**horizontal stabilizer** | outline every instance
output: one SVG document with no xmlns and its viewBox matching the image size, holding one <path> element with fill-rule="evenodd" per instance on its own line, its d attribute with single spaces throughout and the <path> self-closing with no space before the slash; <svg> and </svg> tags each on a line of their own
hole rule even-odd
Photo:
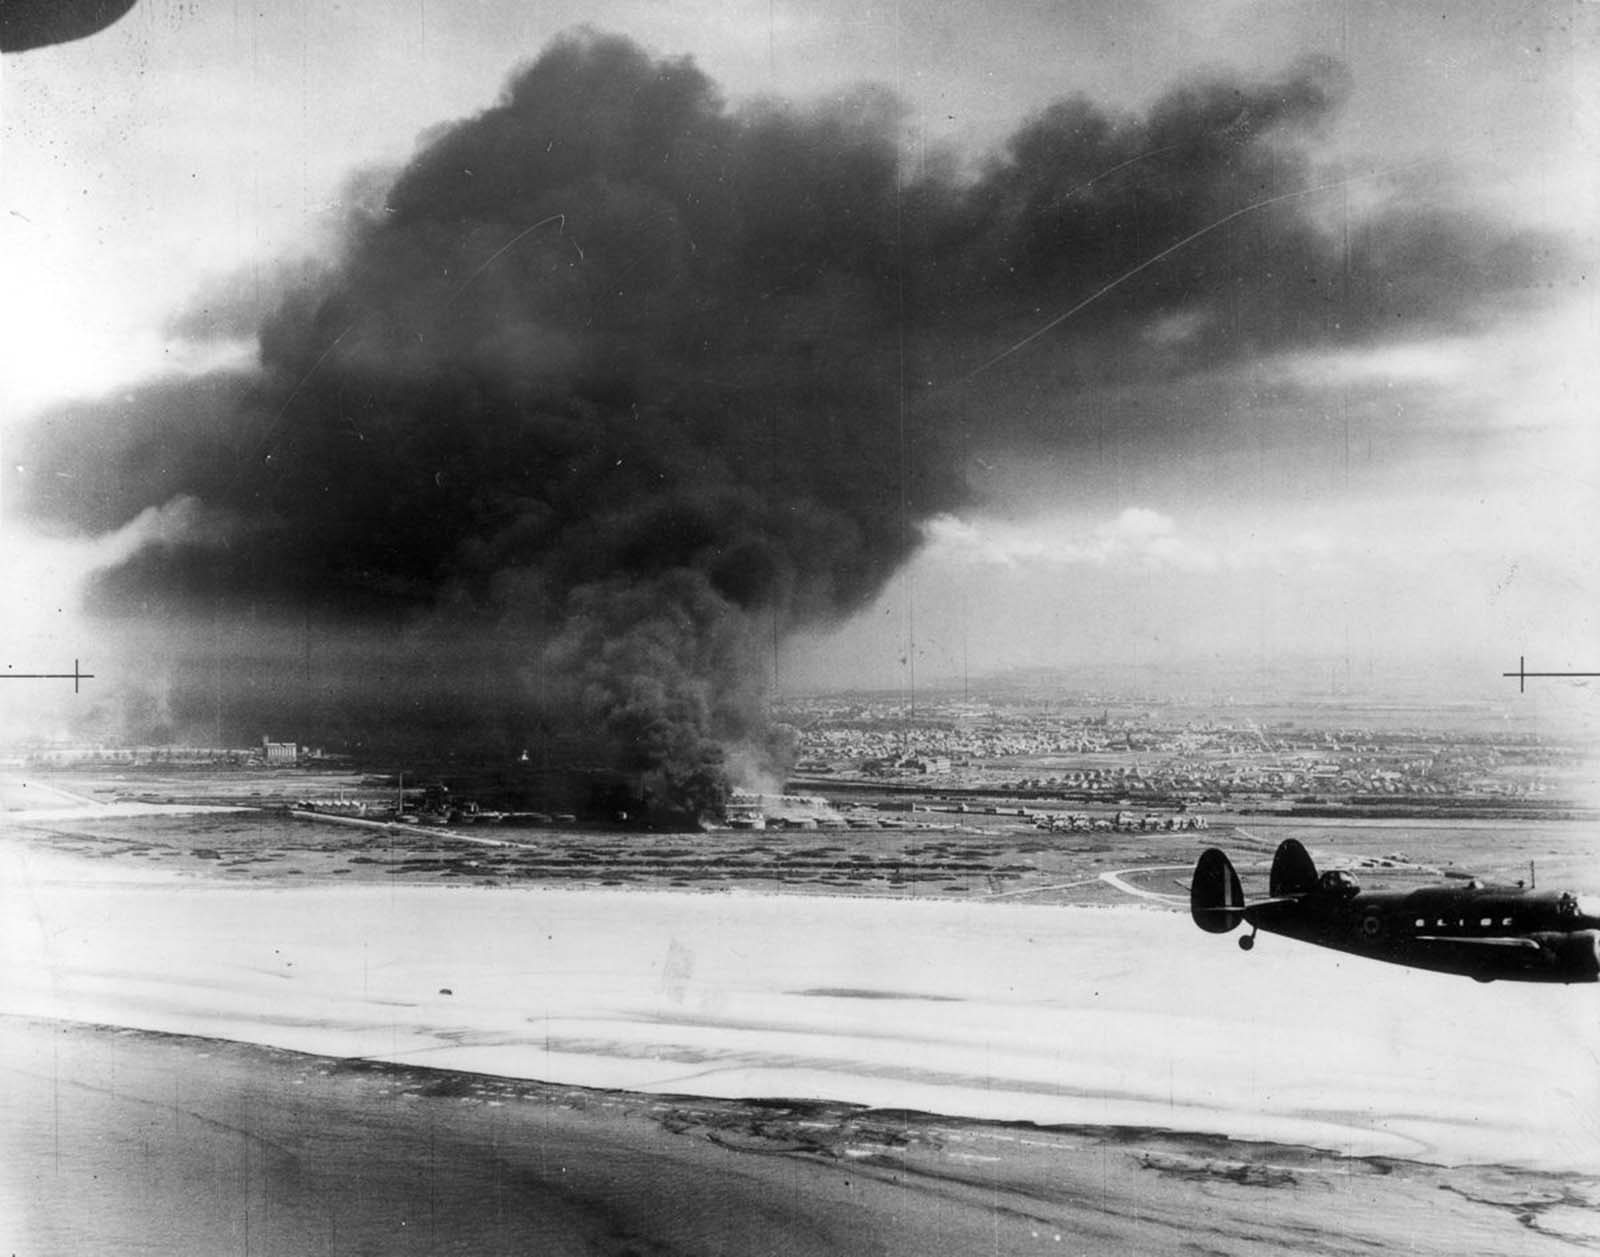
<svg viewBox="0 0 1600 1257">
<path fill-rule="evenodd" d="M 1199 928 L 1209 933 L 1226 933 L 1236 928 L 1243 919 L 1244 900 L 1240 881 L 1231 863 L 1223 852 L 1214 847 L 1203 852 L 1197 864 L 1190 886 L 1191 916 Z"/>
</svg>

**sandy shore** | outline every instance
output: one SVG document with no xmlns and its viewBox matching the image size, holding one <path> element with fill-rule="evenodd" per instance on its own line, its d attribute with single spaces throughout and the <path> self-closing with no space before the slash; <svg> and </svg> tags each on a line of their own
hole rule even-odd
<svg viewBox="0 0 1600 1257">
<path fill-rule="evenodd" d="M 1321 1253 L 1571 1253 L 1596 1242 L 1600 1179 L 1492 1168 L 1448 1169 L 1385 1159 L 1347 1159 L 1287 1146 L 1138 1130 L 1055 1129 L 992 1124 L 815 1102 L 743 1102 L 645 1096 L 303 1055 L 259 1046 L 0 1017 L 0 1246 L 17 1255 L 412 1253 L 670 1254 Z"/>
<path fill-rule="evenodd" d="M 257 886 L 182 878 L 157 868 L 5 850 L 0 890 L 0 1013 L 232 1039 L 309 1052 L 615 1089 L 734 1098 L 784 1095 L 1045 1124 L 1156 1126 L 1317 1146 L 1344 1153 L 1590 1172 L 1600 1168 L 1600 1026 L 1593 988 L 1474 984 L 1285 944 L 1242 955 L 1229 940 L 1200 936 L 1183 915 L 1137 907 L 1101 909 L 737 894 L 341 884 Z"/>
<path fill-rule="evenodd" d="M 1170 911 L 754 894 L 206 880 L 137 861 L 70 856 L 11 841 L 0 845 L 0 1253 L 350 1253 L 354 1252 L 741 1253 L 1567 1252 L 1600 1245 L 1600 1032 L 1593 988 L 1485 986 L 1284 945 L 1244 955 Z"/>
</svg>

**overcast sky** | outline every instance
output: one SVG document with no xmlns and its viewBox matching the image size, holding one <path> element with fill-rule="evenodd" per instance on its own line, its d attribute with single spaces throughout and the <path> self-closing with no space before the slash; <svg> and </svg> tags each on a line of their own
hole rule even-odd
<svg viewBox="0 0 1600 1257">
<path fill-rule="evenodd" d="M 929 403 L 962 412 L 960 460 L 970 491 L 918 522 L 921 552 L 834 634 L 807 633 L 775 650 L 774 671 L 785 688 L 852 680 L 885 685 L 1011 666 L 1141 663 L 1260 665 L 1305 654 L 1348 660 L 1351 680 L 1423 659 L 1456 664 L 1493 692 L 1520 655 L 1548 669 L 1598 668 L 1600 442 L 1595 435 L 1600 307 L 1592 275 L 1600 217 L 1600 5 L 1576 3 L 1083 3 L 883 4 L 823 0 L 710 3 L 350 3 L 200 4 L 142 0 L 128 17 L 95 38 L 4 58 L 2 438 L 68 400 L 109 396 L 160 376 L 201 375 L 254 361 L 254 331 L 299 259 L 330 254 L 364 189 L 383 185 L 438 128 L 493 106 L 513 69 L 578 22 L 630 37 L 655 56 L 691 56 L 736 110 L 756 96 L 834 100 L 877 82 L 904 102 L 897 128 L 906 182 L 931 169 L 976 180 L 1006 153 L 1007 138 L 1054 101 L 1077 95 L 1108 119 L 1147 120 L 1196 76 L 1278 84 L 1314 64 L 1331 101 L 1296 140 L 1307 165 L 1293 210 L 1348 252 L 1374 221 L 1417 225 L 1413 245 L 1390 251 L 1395 273 L 1426 275 L 1428 298 L 1344 292 L 1315 335 L 1287 335 L 1214 303 L 1139 305 L 1141 286 L 1182 283 L 1198 246 L 1119 253 L 1120 269 L 1078 283 L 1068 268 L 1035 285 L 942 357 L 939 331 L 921 341 Z M 89 655 L 71 607 L 76 576 L 138 543 L 124 534 L 46 540 L 14 517 L 6 526 L 7 588 L 32 591 L 8 611 L 11 665 Z M 1255 293 L 1248 240 L 1229 238 L 1238 291 Z"/>
</svg>

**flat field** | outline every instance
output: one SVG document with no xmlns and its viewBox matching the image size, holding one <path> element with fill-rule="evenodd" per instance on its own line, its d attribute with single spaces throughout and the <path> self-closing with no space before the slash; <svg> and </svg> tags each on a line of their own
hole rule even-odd
<svg viewBox="0 0 1600 1257">
<path fill-rule="evenodd" d="M 1334 820 L 1212 814 L 1207 830 L 1051 833 L 1023 817 L 923 810 L 881 815 L 889 827 L 658 834 L 638 831 L 487 825 L 434 828 L 301 819 L 252 807 L 244 810 L 176 813 L 64 809 L 56 814 L 0 816 L 8 831 L 43 848 L 99 859 L 118 858 L 200 876 L 247 881 L 331 878 L 478 885 L 634 886 L 941 898 L 1036 897 L 1042 903 L 1107 904 L 1126 900 L 1126 892 L 1103 876 L 1112 873 L 1151 892 L 1182 898 L 1193 863 L 1207 845 L 1227 849 L 1245 879 L 1264 875 L 1277 843 L 1292 835 L 1307 845 L 1320 867 L 1345 867 L 1373 886 L 1403 886 L 1471 875 L 1508 883 L 1534 875 L 1540 884 L 1600 890 L 1600 830 L 1586 821 Z"/>
</svg>

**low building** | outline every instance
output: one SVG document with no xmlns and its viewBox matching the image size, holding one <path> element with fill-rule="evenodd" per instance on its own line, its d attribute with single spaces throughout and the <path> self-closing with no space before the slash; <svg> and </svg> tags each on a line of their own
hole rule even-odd
<svg viewBox="0 0 1600 1257">
<path fill-rule="evenodd" d="M 268 765 L 296 765 L 299 759 L 299 748 L 296 742 L 273 742 L 264 734 L 262 740 L 262 749 L 263 757 Z"/>
</svg>

